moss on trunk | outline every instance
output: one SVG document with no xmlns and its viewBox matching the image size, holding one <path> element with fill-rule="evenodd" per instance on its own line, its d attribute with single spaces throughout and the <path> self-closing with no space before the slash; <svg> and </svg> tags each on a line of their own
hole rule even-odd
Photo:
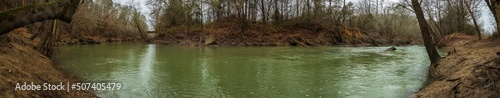
<svg viewBox="0 0 500 98">
<path fill-rule="evenodd" d="M 2 35 L 11 31 L 15 29 L 32 23 L 41 21 L 57 19 L 61 20 L 65 22 L 70 23 L 73 16 L 82 0 L 58 0 L 52 2 L 44 3 L 33 5 L 25 6 L 14 8 L 0 12 L 0 28 L 0 35 Z"/>
</svg>

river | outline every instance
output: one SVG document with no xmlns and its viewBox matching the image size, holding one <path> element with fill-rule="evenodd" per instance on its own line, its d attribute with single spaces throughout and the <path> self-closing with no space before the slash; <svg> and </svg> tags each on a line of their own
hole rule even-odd
<svg viewBox="0 0 500 98">
<path fill-rule="evenodd" d="M 98 96 L 105 97 L 199 97 L 205 98 L 218 97 L 233 97 L 237 98 L 248 97 L 283 97 L 287 97 L 344 98 L 356 98 L 360 97 L 381 98 L 392 98 L 411 97 L 413 93 L 423 86 L 427 79 L 427 71 L 430 64 L 424 47 L 416 46 L 397 47 L 397 51 L 383 51 L 389 47 L 187 47 L 169 46 L 135 43 L 104 43 L 106 44 L 90 45 L 64 46 L 58 47 L 55 57 L 58 63 L 67 74 L 75 75 L 86 82 L 117 82 L 122 84 L 121 90 L 94 91 Z"/>
</svg>

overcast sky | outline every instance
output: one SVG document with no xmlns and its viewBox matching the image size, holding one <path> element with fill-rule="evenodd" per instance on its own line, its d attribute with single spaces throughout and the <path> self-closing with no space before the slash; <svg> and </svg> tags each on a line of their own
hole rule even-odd
<svg viewBox="0 0 500 98">
<path fill-rule="evenodd" d="M 479 24 L 481 24 L 486 33 L 491 33 L 494 29 L 494 20 L 491 14 L 491 13 L 487 7 L 483 7 L 482 10 L 481 16 L 479 20 Z M 152 21 L 151 17 L 149 17 L 149 15 L 148 14 L 151 12 L 148 6 L 146 5 L 148 0 L 113 0 L 113 2 L 114 2 L 127 5 L 138 5 L 140 8 L 141 12 L 147 15 L 147 17 L 148 21 Z M 351 2 L 355 3 L 362 0 L 346 0 L 346 2 Z M 385 2 L 390 3 L 396 2 L 399 0 L 385 0 Z M 149 23 L 148 24 L 151 28 L 151 24 Z M 483 1 L 482 3 L 484 3 Z"/>
</svg>

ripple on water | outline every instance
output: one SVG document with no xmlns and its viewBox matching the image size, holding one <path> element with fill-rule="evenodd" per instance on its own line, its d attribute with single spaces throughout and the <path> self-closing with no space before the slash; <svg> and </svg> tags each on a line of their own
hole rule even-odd
<svg viewBox="0 0 500 98">
<path fill-rule="evenodd" d="M 126 88 L 120 91 L 108 92 L 98 92 L 99 95 L 106 96 L 132 97 L 327 97 L 345 97 L 349 98 L 364 97 L 404 97 L 421 86 L 425 80 L 428 63 L 424 48 L 419 46 L 397 47 L 396 51 L 384 51 L 387 47 L 311 47 L 307 48 L 301 47 L 213 47 L 209 48 L 189 47 L 154 46 L 138 44 L 125 44 L 117 45 L 110 44 L 106 45 L 97 45 L 90 47 L 65 47 L 61 49 L 64 55 L 57 55 L 62 58 L 61 65 L 64 69 L 83 77 L 84 81 L 95 82 L 122 82 Z M 132 94 L 140 94 L 137 96 Z"/>
</svg>

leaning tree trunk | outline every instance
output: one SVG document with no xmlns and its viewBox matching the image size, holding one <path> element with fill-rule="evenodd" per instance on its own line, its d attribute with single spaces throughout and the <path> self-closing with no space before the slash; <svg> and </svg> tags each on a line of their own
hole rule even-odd
<svg viewBox="0 0 500 98">
<path fill-rule="evenodd" d="M 2 35 L 11 31 L 17 28 L 36 22 L 48 20 L 58 19 L 68 23 L 70 23 L 72 19 L 73 14 L 75 13 L 77 9 L 79 4 L 80 4 L 84 1 L 82 0 L 58 0 L 56 1 L 33 5 L 19 7 L 10 9 L 0 12 L 0 35 Z"/>
<path fill-rule="evenodd" d="M 146 38 L 144 31 L 142 30 L 138 22 L 136 20 L 136 26 L 140 34 L 141 39 L 142 38 L 145 43 L 150 43 L 150 40 Z"/>
<path fill-rule="evenodd" d="M 53 39 L 57 32 L 57 21 L 55 20 L 53 20 L 51 31 L 50 33 L 46 33 L 44 37 L 43 37 L 41 42 L 37 48 L 39 52 L 48 56 L 50 56 L 51 53 L 52 55 L 52 50 L 49 48 L 51 48 L 50 43 L 54 41 L 54 39 Z"/>
<path fill-rule="evenodd" d="M 138 18 L 139 18 L 138 14 L 137 13 L 135 14 L 133 20 L 134 18 L 134 22 L 135 26 L 136 26 L 141 38 L 142 38 L 145 43 L 150 43 L 150 41 L 147 37 L 146 39 L 146 36 L 144 32 L 144 30 L 142 30 L 141 25 Z"/>
<path fill-rule="evenodd" d="M 28 39 L 33 40 L 39 35 L 42 35 L 40 31 L 42 31 L 43 28 L 46 22 L 45 20 L 45 22 L 41 22 L 41 25 L 37 28 L 35 29 L 37 30 L 33 30 L 38 32 L 36 32 Z"/>
<path fill-rule="evenodd" d="M 487 5 L 494 17 L 496 24 L 497 37 L 500 37 L 500 2 L 496 0 L 485 0 L 485 1 Z"/>
<path fill-rule="evenodd" d="M 413 8 L 417 17 L 419 25 L 421 29 L 421 33 L 423 38 L 425 47 L 431 62 L 433 64 L 437 63 L 437 61 L 441 58 L 436 49 L 434 45 L 433 44 L 429 29 L 429 27 L 426 21 L 422 11 L 419 3 L 418 0 L 411 0 Z"/>
<path fill-rule="evenodd" d="M 497 32 L 497 37 L 500 37 L 500 1 L 494 0 L 490 0 L 493 1 L 493 9 L 495 9 L 494 12 L 491 13 L 494 13 L 495 18 L 497 27 L 497 31 L 496 34 Z"/>
</svg>

